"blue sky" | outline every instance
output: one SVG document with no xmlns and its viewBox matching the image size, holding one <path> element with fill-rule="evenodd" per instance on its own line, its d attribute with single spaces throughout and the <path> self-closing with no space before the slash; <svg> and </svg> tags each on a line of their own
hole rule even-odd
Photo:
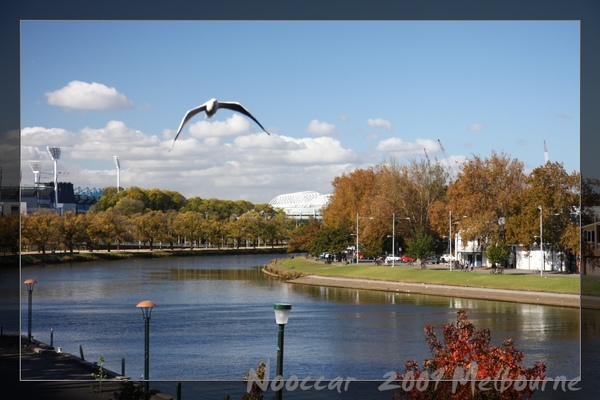
<svg viewBox="0 0 600 400">
<path fill-rule="evenodd" d="M 523 162 L 527 172 L 544 163 L 544 140 L 550 160 L 562 162 L 568 172 L 579 170 L 580 23 L 573 21 L 440 22 L 412 21 L 369 22 L 177 21 L 137 22 L 127 21 L 23 21 L 21 25 L 21 56 L 22 166 L 24 183 L 34 183 L 28 161 L 41 159 L 43 172 L 53 171 L 45 146 L 61 146 L 62 152 L 58 170 L 65 173 L 59 180 L 72 182 L 77 187 L 104 187 L 117 185 L 113 155 L 120 156 L 120 185 L 175 190 L 187 197 L 217 198 L 265 203 L 280 194 L 308 190 L 331 193 L 331 180 L 345 172 L 376 165 L 394 157 L 400 162 L 425 156 L 425 148 L 431 161 L 446 162 L 455 167 L 474 155 L 488 158 L 495 149 Z M 185 112 L 211 98 L 243 103 L 272 135 L 265 134 L 253 121 L 227 110 L 220 110 L 210 121 L 199 114 L 187 124 L 170 153 L 173 137 Z M 43 174 L 42 180 L 51 180 L 51 175 Z"/>
</svg>

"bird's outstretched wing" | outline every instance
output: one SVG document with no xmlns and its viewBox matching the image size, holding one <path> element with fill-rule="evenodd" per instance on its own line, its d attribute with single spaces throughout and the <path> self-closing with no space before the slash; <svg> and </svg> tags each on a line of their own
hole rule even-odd
<svg viewBox="0 0 600 400">
<path fill-rule="evenodd" d="M 271 135 L 270 134 L 248 110 L 239 103 L 235 102 L 223 102 L 219 101 L 218 106 L 219 104 L 219 108 L 226 108 L 243 114 L 250 118 L 254 121 L 261 127 L 263 131 L 269 135 Z"/>
<path fill-rule="evenodd" d="M 171 151 L 174 145 L 174 144 L 186 123 L 197 114 L 206 110 L 207 103 L 205 103 L 201 105 L 188 111 L 184 116 L 177 131 L 176 135 L 174 139 L 171 148 L 169 149 L 169 153 Z"/>
</svg>

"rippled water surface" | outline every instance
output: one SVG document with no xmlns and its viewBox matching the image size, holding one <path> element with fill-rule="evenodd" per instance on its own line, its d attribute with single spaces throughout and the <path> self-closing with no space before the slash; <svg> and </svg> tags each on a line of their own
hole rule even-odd
<svg viewBox="0 0 600 400">
<path fill-rule="evenodd" d="M 579 376 L 579 345 L 580 317 L 578 309 L 465 299 L 427 296 L 286 284 L 263 275 L 259 268 L 278 255 L 245 255 L 241 256 L 213 256 L 83 263 L 68 265 L 23 268 L 22 279 L 33 278 L 37 280 L 33 296 L 33 336 L 39 340 L 49 342 L 51 328 L 54 332 L 54 345 L 78 356 L 80 344 L 87 360 L 96 360 L 101 356 L 106 359 L 105 367 L 121 372 L 121 360 L 125 357 L 126 375 L 139 379 L 143 372 L 144 322 L 136 303 L 148 299 L 157 303 L 150 321 L 150 378 L 156 380 L 240 380 L 250 368 L 255 368 L 260 361 L 270 362 L 272 376 L 275 370 L 277 345 L 277 326 L 274 319 L 273 302 L 288 302 L 292 304 L 292 312 L 285 330 L 285 376 L 337 378 L 352 377 L 361 380 L 381 380 L 389 370 L 402 371 L 406 361 L 413 359 L 420 361 L 430 356 L 423 334 L 423 327 L 432 324 L 440 335 L 442 326 L 455 320 L 457 310 L 464 307 L 477 328 L 491 328 L 493 344 L 499 345 L 503 339 L 513 338 L 518 349 L 524 352 L 527 367 L 540 359 L 548 365 L 547 375 Z M 22 332 L 27 332 L 27 294 L 24 289 L 7 286 L 5 293 L 21 289 Z M 3 284 L 11 280 L 10 272 L 0 274 Z"/>
</svg>

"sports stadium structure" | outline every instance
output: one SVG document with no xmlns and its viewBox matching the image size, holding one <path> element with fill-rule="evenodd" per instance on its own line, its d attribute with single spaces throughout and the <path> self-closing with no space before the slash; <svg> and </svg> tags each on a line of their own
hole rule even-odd
<svg viewBox="0 0 600 400">
<path fill-rule="evenodd" d="M 271 200 L 269 203 L 273 208 L 282 209 L 288 217 L 299 219 L 308 218 L 315 218 L 320 219 L 322 209 L 328 202 L 331 195 L 327 194 L 324 195 L 314 191 L 301 191 L 303 192 L 298 192 L 280 195 Z"/>
</svg>

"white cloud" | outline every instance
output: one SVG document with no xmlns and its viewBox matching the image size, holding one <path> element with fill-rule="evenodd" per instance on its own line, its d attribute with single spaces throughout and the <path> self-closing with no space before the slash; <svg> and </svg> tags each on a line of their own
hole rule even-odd
<svg viewBox="0 0 600 400">
<path fill-rule="evenodd" d="M 218 120 L 212 122 L 208 120 L 200 120 L 189 126 L 189 133 L 192 137 L 199 138 L 224 137 L 229 136 L 238 136 L 254 132 L 253 122 L 238 114 L 233 114 L 224 121 Z"/>
<path fill-rule="evenodd" d="M 211 136 L 195 137 L 187 132 L 179 137 L 173 150 L 169 152 L 173 138 L 148 134 L 132 128 L 121 121 L 110 121 L 102 128 L 87 127 L 76 132 L 60 129 L 36 127 L 22 129 L 23 179 L 25 184 L 34 182 L 27 160 L 43 160 L 43 171 L 50 172 L 53 167 L 45 149 L 48 144 L 61 146 L 62 151 L 59 167 L 59 171 L 68 171 L 70 175 L 59 180 L 72 182 L 76 188 L 116 186 L 116 171 L 113 160 L 113 155 L 118 155 L 120 162 L 120 183 L 122 187 L 136 186 L 149 189 L 154 188 L 177 191 L 187 197 L 217 198 L 234 200 L 243 199 L 258 203 L 267 202 L 279 194 L 304 190 L 314 190 L 324 193 L 330 193 L 332 180 L 356 164 L 358 156 L 354 151 L 343 146 L 339 140 L 327 136 L 296 138 L 261 132 L 240 134 L 253 130 L 252 123 L 240 115 L 228 119 L 228 124 L 215 122 L 211 124 L 213 131 L 223 129 L 222 136 Z M 240 135 L 234 137 L 225 135 L 228 128 Z M 42 181 L 50 179 L 46 173 Z"/>
<path fill-rule="evenodd" d="M 480 132 L 484 130 L 485 130 L 486 126 L 484 124 L 478 123 L 471 123 L 473 124 L 469 125 L 469 131 L 474 132 Z"/>
<path fill-rule="evenodd" d="M 430 139 L 416 139 L 415 142 L 405 142 L 400 138 L 395 137 L 383 140 L 377 145 L 376 149 L 393 156 L 404 157 L 421 156 L 425 156 L 425 152 L 424 149 L 426 149 L 429 156 L 438 151 L 439 151 L 439 146 L 437 142 Z"/>
<path fill-rule="evenodd" d="M 21 146 L 33 146 L 43 144 L 46 146 L 63 146 L 68 145 L 74 141 L 74 134 L 64 129 L 57 128 L 30 127 L 21 129 Z"/>
<path fill-rule="evenodd" d="M 377 129 L 381 129 L 388 132 L 392 131 L 392 125 L 390 121 L 381 118 L 377 118 L 375 119 L 368 119 L 367 121 L 370 126 Z"/>
<path fill-rule="evenodd" d="M 320 121 L 313 119 L 309 124 L 308 129 L 307 127 L 306 133 L 312 135 L 328 136 L 336 134 L 336 130 L 335 125 L 325 122 Z"/>
<path fill-rule="evenodd" d="M 48 104 L 68 109 L 91 110 L 99 110 L 124 109 L 132 107 L 132 102 L 119 92 L 113 87 L 107 87 L 106 85 L 94 82 L 90 83 L 79 81 L 71 81 L 64 87 L 55 91 L 45 93 Z"/>
</svg>

